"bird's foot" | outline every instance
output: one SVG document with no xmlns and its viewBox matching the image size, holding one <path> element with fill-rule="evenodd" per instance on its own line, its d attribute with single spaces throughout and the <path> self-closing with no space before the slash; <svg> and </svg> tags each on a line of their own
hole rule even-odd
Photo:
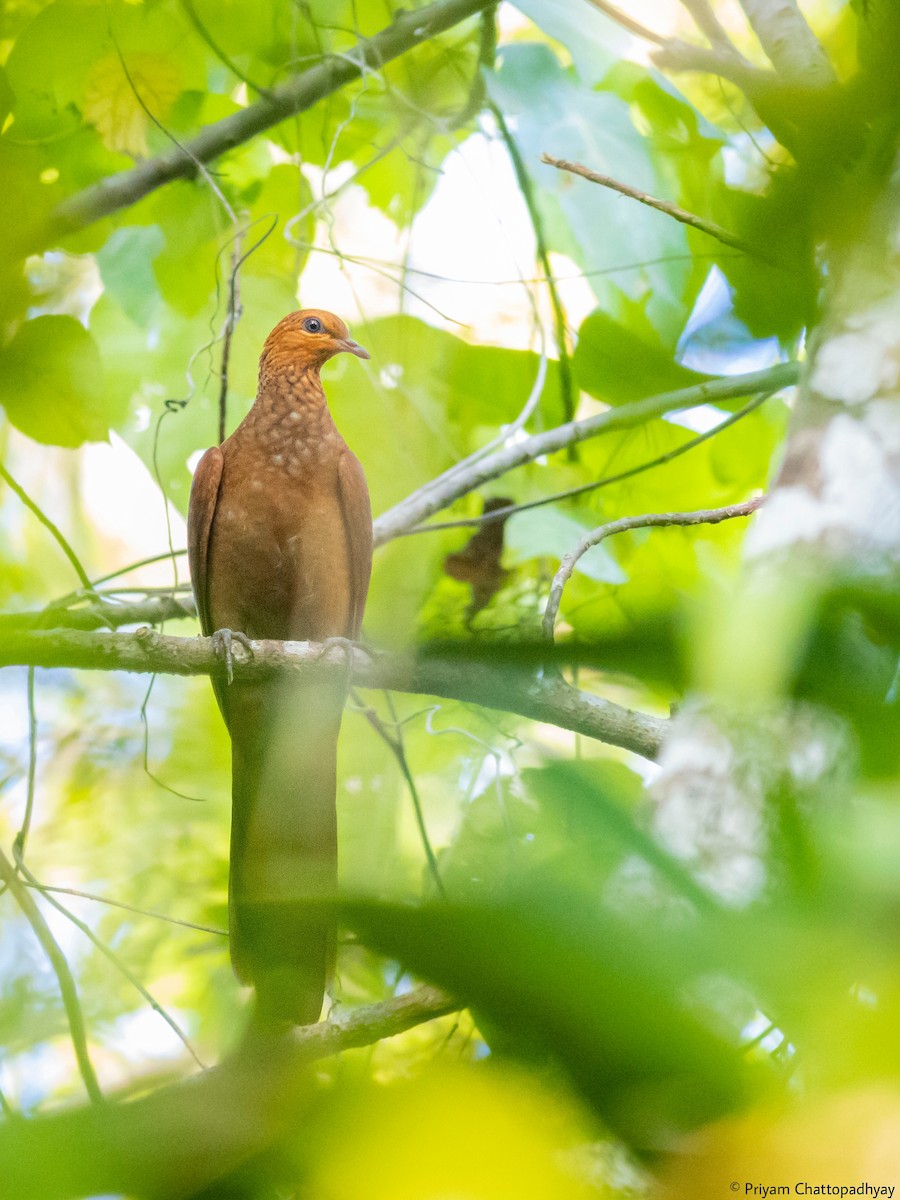
<svg viewBox="0 0 900 1200">
<path fill-rule="evenodd" d="M 226 628 L 221 628 L 212 633 L 211 638 L 214 654 L 224 663 L 228 684 L 233 683 L 233 665 L 234 661 L 232 648 L 233 642 L 237 641 L 246 651 L 251 659 L 254 653 L 250 638 L 244 633 Z"/>
<path fill-rule="evenodd" d="M 354 655 L 356 651 L 361 651 L 372 657 L 371 653 L 366 647 L 351 639 L 341 636 L 330 636 L 321 641 L 314 660 L 319 661 L 333 648 L 339 647 L 344 653 L 344 662 L 345 687 L 349 691 L 352 681 Z"/>
<path fill-rule="evenodd" d="M 320 642 L 316 660 L 322 657 L 333 647 L 340 647 L 344 652 L 347 659 L 351 660 L 354 653 L 358 651 L 374 661 L 377 656 L 375 652 L 362 642 L 336 635 L 325 638 Z"/>
<path fill-rule="evenodd" d="M 351 639 L 341 636 L 328 636 L 320 642 L 316 656 L 316 662 L 326 655 L 330 649 L 340 647 L 348 660 L 352 659 L 354 651 L 358 648 L 358 644 Z"/>
</svg>

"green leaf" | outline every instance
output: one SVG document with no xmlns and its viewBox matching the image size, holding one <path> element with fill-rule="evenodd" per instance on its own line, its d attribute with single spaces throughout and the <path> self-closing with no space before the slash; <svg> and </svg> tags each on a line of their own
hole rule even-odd
<svg viewBox="0 0 900 1200">
<path fill-rule="evenodd" d="M 689 901 L 703 911 L 714 911 L 717 903 L 696 882 L 687 869 L 669 854 L 640 825 L 634 815 L 644 800 L 643 781 L 623 764 L 604 761 L 582 761 L 573 763 L 552 763 L 541 769 L 531 769 L 525 772 L 525 783 L 531 793 L 570 831 L 577 831 L 577 846 L 568 848 L 559 865 L 590 890 L 599 876 L 598 862 L 617 864 L 627 856 L 637 856 L 653 870 L 654 876 L 677 896 Z"/>
<path fill-rule="evenodd" d="M 15 101 L 15 96 L 9 84 L 6 71 L 0 67 L 0 127 L 4 123 Z"/>
<path fill-rule="evenodd" d="M 551 504 L 512 515 L 506 527 L 506 545 L 512 562 L 521 562 L 543 556 L 559 559 L 574 549 L 591 527 L 582 524 Z M 594 580 L 612 584 L 623 584 L 628 578 L 606 546 L 600 544 L 589 549 L 576 564 L 576 571 Z"/>
<path fill-rule="evenodd" d="M 645 302 L 646 315 L 663 340 L 674 345 L 684 325 L 684 298 L 693 273 L 685 228 L 665 216 L 579 178 L 539 162 L 541 153 L 580 162 L 652 194 L 665 194 L 666 189 L 654 161 L 651 144 L 635 127 L 629 105 L 615 94 L 585 91 L 545 45 L 513 44 L 502 48 L 496 73 L 488 78 L 489 91 L 503 110 L 530 173 L 553 248 L 569 255 L 582 267 L 600 304 L 617 318 L 622 297 Z"/>
<path fill-rule="evenodd" d="M 13 425 L 37 441 L 67 447 L 76 447 L 87 441 L 106 440 L 114 414 L 107 402 L 101 359 L 95 341 L 76 319 L 61 315 L 45 315 L 26 322 L 0 355 L 0 399 Z"/>
<path fill-rule="evenodd" d="M 815 325 L 821 280 L 814 258 L 809 197 L 804 195 L 797 181 L 776 176 L 766 196 L 733 189 L 722 189 L 720 203 L 725 215 L 716 218 L 750 243 L 763 246 L 772 257 L 784 261 L 785 267 L 774 266 L 748 255 L 720 253 L 718 263 L 734 290 L 734 311 L 756 338 L 777 336 L 784 345 L 793 345 L 803 329 Z"/>
<path fill-rule="evenodd" d="M 315 218 L 310 210 L 301 221 L 292 220 L 295 214 L 311 209 L 313 197 L 309 184 L 297 165 L 283 163 L 271 166 L 271 158 L 266 155 L 266 168 L 257 186 L 247 193 L 255 192 L 250 208 L 251 224 L 245 236 L 242 251 L 247 256 L 241 268 L 243 275 L 274 275 L 282 285 L 296 280 L 308 257 L 308 250 L 298 244 L 313 242 L 315 231 Z M 229 270 L 227 260 L 224 265 L 223 274 Z"/>
<path fill-rule="evenodd" d="M 515 6 L 542 30 L 567 48 L 571 54 L 581 80 L 590 87 L 598 85 L 616 61 L 616 56 L 628 48 L 629 36 L 597 9 L 573 6 L 568 0 L 516 0 Z"/>
<path fill-rule="evenodd" d="M 202 311 L 216 287 L 216 262 L 219 251 L 219 237 L 227 227 L 227 219 L 217 199 L 203 182 L 175 181 L 152 196 L 140 211 L 145 220 L 158 224 L 165 236 L 166 244 L 153 258 L 153 270 L 159 290 L 168 304 L 187 316 L 193 316 Z"/>
<path fill-rule="evenodd" d="M 6 64 L 8 78 L 16 99 L 14 109 L 16 136 L 35 139 L 57 136 L 72 131 L 80 122 L 75 108 L 80 101 L 85 80 L 92 64 L 106 53 L 109 43 L 106 12 L 100 5 L 76 3 L 71 0 L 57 0 L 42 9 L 16 39 Z"/>
<path fill-rule="evenodd" d="M 643 306 L 625 301 L 622 306 L 629 318 L 629 324 L 622 324 L 597 308 L 580 326 L 573 364 L 580 388 L 611 404 L 619 404 L 694 385 L 709 380 L 711 376 L 687 368 L 676 362 L 673 353 L 662 344 L 646 317 Z"/>
<path fill-rule="evenodd" d="M 138 326 L 146 329 L 160 304 L 160 297 L 152 267 L 153 260 L 166 244 L 164 236 L 158 225 L 125 227 L 115 231 L 95 256 L 105 290 Z"/>
<path fill-rule="evenodd" d="M 748 1080 L 737 1049 L 707 1025 L 685 1000 L 684 983 L 703 962 L 702 940 L 667 922 L 664 939 L 658 915 L 644 925 L 545 874 L 536 876 L 504 902 L 483 905 L 444 903 L 414 909 L 361 903 L 343 905 L 344 916 L 368 944 L 401 960 L 428 979 L 465 998 L 488 1026 L 502 1035 L 504 1050 L 526 1056 L 552 1055 L 612 1129 L 633 1146 L 646 1151 L 675 1130 L 687 1130 L 723 1114 L 738 1100 Z"/>
</svg>

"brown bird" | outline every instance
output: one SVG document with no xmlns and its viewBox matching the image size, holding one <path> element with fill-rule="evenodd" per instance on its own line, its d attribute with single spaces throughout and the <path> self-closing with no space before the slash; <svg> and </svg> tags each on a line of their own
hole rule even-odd
<svg viewBox="0 0 900 1200">
<path fill-rule="evenodd" d="M 364 471 L 334 425 L 320 379 L 321 366 L 342 351 L 368 358 L 339 318 L 325 311 L 306 309 L 286 316 L 269 335 L 261 354 L 257 400 L 234 434 L 202 456 L 194 477 L 188 513 L 188 557 L 202 632 L 214 636 L 231 672 L 230 637 L 311 640 L 358 637 L 369 583 L 372 552 L 372 519 Z M 229 900 L 231 958 L 238 977 L 256 988 L 259 1016 L 265 1023 L 317 1021 L 334 960 L 334 922 L 302 905 L 303 898 L 332 894 L 336 885 L 337 853 L 335 797 L 337 740 L 346 693 L 345 683 L 321 680 L 242 682 L 212 681 L 232 742 L 232 817 Z"/>
</svg>

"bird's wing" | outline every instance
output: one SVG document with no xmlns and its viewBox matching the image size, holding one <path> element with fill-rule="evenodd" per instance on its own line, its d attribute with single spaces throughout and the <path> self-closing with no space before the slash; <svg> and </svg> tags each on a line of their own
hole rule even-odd
<svg viewBox="0 0 900 1200">
<path fill-rule="evenodd" d="M 217 447 L 212 447 L 202 457 L 194 474 L 189 503 L 187 527 L 188 555 L 192 582 L 202 633 L 209 637 L 214 630 L 209 609 L 209 586 L 208 569 L 210 536 L 222 477 L 224 458 L 221 450 Z"/>
<path fill-rule="evenodd" d="M 370 578 L 373 543 L 372 519 L 369 495 L 363 468 L 356 457 L 349 449 L 345 449 L 340 458 L 338 472 L 340 502 L 347 541 L 350 585 L 350 612 L 352 627 L 348 634 L 355 638 L 359 636 Z"/>
</svg>

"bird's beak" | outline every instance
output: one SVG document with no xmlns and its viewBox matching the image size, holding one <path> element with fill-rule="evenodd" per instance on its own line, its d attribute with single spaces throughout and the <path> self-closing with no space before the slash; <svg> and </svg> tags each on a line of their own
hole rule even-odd
<svg viewBox="0 0 900 1200">
<path fill-rule="evenodd" d="M 352 339 L 348 337 L 337 342 L 340 350 L 348 352 L 362 359 L 370 359 L 368 351 Z"/>
</svg>

